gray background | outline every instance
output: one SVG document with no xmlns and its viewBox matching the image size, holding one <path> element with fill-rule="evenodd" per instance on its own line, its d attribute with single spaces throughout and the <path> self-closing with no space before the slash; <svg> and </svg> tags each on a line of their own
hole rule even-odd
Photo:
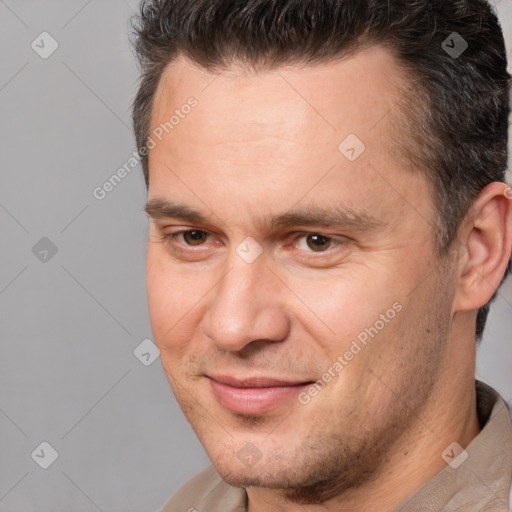
<svg viewBox="0 0 512 512">
<path fill-rule="evenodd" d="M 139 165 L 101 201 L 92 194 L 130 158 L 135 148 L 130 122 L 130 105 L 136 89 L 137 68 L 128 43 L 129 19 L 139 2 L 118 0 L 44 1 L 0 0 L 0 129 L 1 157 L 0 222 L 3 248 L 0 258 L 0 320 L 2 328 L 0 368 L 0 512 L 157 511 L 183 481 L 209 463 L 175 402 L 157 359 L 146 367 L 133 353 L 142 340 L 151 338 L 144 283 L 144 265 L 147 222 L 142 210 L 146 192 Z M 509 278 L 492 310 L 485 337 L 478 354 L 477 376 L 494 386 L 510 402 L 512 395 L 512 282 Z M 506 33 L 510 62 L 512 41 L 512 0 L 501 0 L 496 4 Z M 38 36 L 45 30 L 59 43 L 56 51 L 44 60 L 30 46 L 35 39 L 41 52 L 51 49 L 51 41 Z M 47 448 L 37 448 L 44 440 L 58 452 L 58 459 L 46 470 L 35 463 L 48 461 L 51 454 Z"/>
</svg>

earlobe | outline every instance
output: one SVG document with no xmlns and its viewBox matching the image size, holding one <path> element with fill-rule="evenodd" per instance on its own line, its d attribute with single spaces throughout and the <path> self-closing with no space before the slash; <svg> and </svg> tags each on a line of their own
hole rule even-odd
<svg viewBox="0 0 512 512">
<path fill-rule="evenodd" d="M 511 256 L 512 242 L 512 190 L 505 183 L 493 182 L 485 187 L 474 201 L 473 206 L 467 216 L 459 233 L 461 244 L 459 259 L 459 281 L 455 301 L 455 310 L 464 311 L 475 310 L 487 303 L 501 282 Z"/>
</svg>

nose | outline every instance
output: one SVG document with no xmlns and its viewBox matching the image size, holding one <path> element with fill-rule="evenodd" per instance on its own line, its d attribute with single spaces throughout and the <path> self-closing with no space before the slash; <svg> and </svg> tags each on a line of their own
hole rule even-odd
<svg viewBox="0 0 512 512">
<path fill-rule="evenodd" d="M 202 328 L 204 333 L 219 349 L 233 352 L 240 351 L 253 342 L 276 342 L 283 341 L 288 335 L 290 324 L 284 301 L 285 296 L 283 283 L 267 268 L 263 255 L 252 263 L 247 263 L 234 254 L 230 270 L 212 291 L 211 302 L 202 320 Z"/>
</svg>

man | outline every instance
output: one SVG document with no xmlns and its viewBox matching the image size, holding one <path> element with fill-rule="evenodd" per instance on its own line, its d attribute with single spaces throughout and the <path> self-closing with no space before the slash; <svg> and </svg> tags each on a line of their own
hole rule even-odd
<svg viewBox="0 0 512 512">
<path fill-rule="evenodd" d="M 134 124 L 148 189 L 146 211 L 151 219 L 147 253 L 147 290 L 151 325 L 166 376 L 179 404 L 213 464 L 183 486 L 164 507 L 162 511 L 507 511 L 512 477 L 512 429 L 506 403 L 493 389 L 475 380 L 475 345 L 482 335 L 490 303 L 509 266 L 512 242 L 512 192 L 505 182 L 509 82 L 502 31 L 489 5 L 481 0 L 359 0 L 162 0 L 143 3 L 136 27 L 142 79 L 134 105 Z"/>
</svg>

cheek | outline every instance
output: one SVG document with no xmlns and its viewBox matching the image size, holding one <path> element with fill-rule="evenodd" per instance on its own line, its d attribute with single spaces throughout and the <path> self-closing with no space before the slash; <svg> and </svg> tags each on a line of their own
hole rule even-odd
<svg viewBox="0 0 512 512">
<path fill-rule="evenodd" d="M 199 299 L 197 291 L 205 284 L 199 281 L 197 274 L 185 272 L 177 266 L 170 264 L 157 248 L 148 248 L 146 262 L 146 284 L 149 318 L 155 342 L 161 350 L 177 350 L 188 341 L 193 330 L 194 318 L 196 311 L 195 307 Z"/>
<path fill-rule="evenodd" d="M 339 344 L 348 345 L 360 334 L 377 323 L 379 330 L 387 329 L 389 323 L 393 322 L 397 314 L 396 309 L 400 309 L 401 300 L 405 294 L 400 289 L 398 277 L 388 278 L 384 269 L 372 272 L 362 267 L 353 267 L 349 270 L 326 275 L 317 279 L 306 279 L 290 284 L 290 288 L 301 291 L 298 295 L 314 314 L 308 311 L 308 318 L 312 318 L 315 323 L 315 338 L 319 338 L 317 327 L 326 332 L 326 337 L 331 340 L 332 348 L 339 352 L 346 348 Z M 380 315 L 386 316 L 383 321 Z"/>
</svg>

